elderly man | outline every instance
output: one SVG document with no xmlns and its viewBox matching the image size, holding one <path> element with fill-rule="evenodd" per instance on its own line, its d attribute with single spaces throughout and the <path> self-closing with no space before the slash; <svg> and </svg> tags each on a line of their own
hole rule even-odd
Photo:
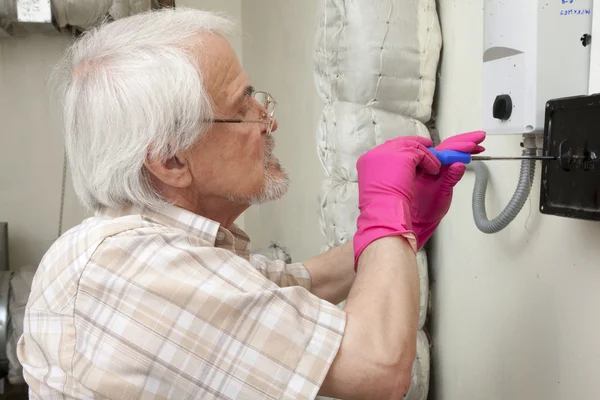
<svg viewBox="0 0 600 400">
<path fill-rule="evenodd" d="M 250 254 L 249 239 L 233 222 L 250 205 L 278 199 L 287 191 L 288 179 L 274 154 L 275 102 L 269 94 L 254 89 L 225 37 L 233 31 L 230 22 L 212 13 L 188 10 L 165 10 L 117 20 L 82 36 L 69 50 L 57 76 L 63 92 L 65 139 L 76 193 L 84 204 L 96 213 L 53 243 L 39 266 L 27 307 L 24 330 L 18 350 L 32 398 L 304 399 L 322 395 L 339 398 L 400 399 L 408 390 L 415 350 L 419 302 L 419 289 L 415 252 L 430 237 L 449 207 L 453 189 L 464 173 L 464 165 L 445 167 L 427 150 L 431 140 L 411 136 L 392 140 L 363 155 L 358 163 L 361 212 L 353 242 L 302 263 L 288 265 Z M 454 137 L 438 147 L 473 152 L 481 151 L 482 133 Z M 347 298 L 344 311 L 333 305 Z"/>
</svg>

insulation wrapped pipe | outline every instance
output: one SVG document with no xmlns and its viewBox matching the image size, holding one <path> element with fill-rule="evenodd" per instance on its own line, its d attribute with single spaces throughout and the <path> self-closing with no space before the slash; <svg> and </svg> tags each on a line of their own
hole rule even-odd
<svg viewBox="0 0 600 400">
<path fill-rule="evenodd" d="M 356 169 L 356 161 L 363 153 L 394 137 L 416 135 L 430 138 L 426 124 L 431 118 L 437 70 L 441 47 L 441 35 L 435 0 L 383 0 L 375 2 L 364 0 L 345 1 L 339 0 L 319 0 L 314 59 L 314 79 L 318 94 L 325 104 L 317 129 L 317 152 L 326 176 L 322 186 L 320 197 L 321 206 L 320 225 L 326 241 L 323 250 L 332 248 L 351 240 L 356 228 L 358 192 Z"/>
<path fill-rule="evenodd" d="M 408 392 L 404 398 L 407 399 L 415 399 L 424 400 L 428 398 L 429 391 L 430 371 L 430 345 L 429 340 L 425 332 L 421 330 L 417 334 L 416 356 L 412 367 L 411 384 Z"/>
<path fill-rule="evenodd" d="M 391 139 L 402 136 L 432 136 L 425 125 L 431 118 L 437 71 L 441 47 L 441 34 L 435 0 L 382 0 L 374 2 L 367 0 L 320 0 L 318 6 L 318 20 L 314 58 L 314 79 L 318 94 L 325 104 L 317 129 L 317 153 L 325 173 L 320 196 L 320 225 L 325 238 L 324 251 L 352 240 L 358 215 L 358 190 L 356 164 L 359 157 L 367 151 Z M 405 398 L 411 400 L 425 400 L 428 394 L 430 365 L 428 340 L 423 328 L 426 322 L 429 294 L 426 252 L 420 251 L 417 256 L 421 291 L 417 356 L 414 362 L 410 390 Z"/>
<path fill-rule="evenodd" d="M 489 175 L 486 165 L 482 162 L 474 162 L 470 167 L 475 171 L 476 176 L 472 199 L 473 215 L 475 223 L 478 229 L 483 232 L 489 234 L 497 233 L 503 229 L 514 220 L 521 210 L 529 196 L 535 173 L 535 160 L 522 160 L 521 165 L 520 174 L 518 183 L 514 193 L 508 204 L 500 214 L 492 220 L 488 219 L 485 203 L 485 199 Z M 531 154 L 526 150 L 523 155 Z"/>
</svg>

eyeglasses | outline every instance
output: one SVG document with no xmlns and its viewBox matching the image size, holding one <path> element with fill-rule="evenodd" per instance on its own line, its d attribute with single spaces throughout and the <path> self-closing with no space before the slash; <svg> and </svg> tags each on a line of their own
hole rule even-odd
<svg viewBox="0 0 600 400">
<path fill-rule="evenodd" d="M 255 91 L 252 96 L 255 100 L 260 104 L 263 109 L 260 120 L 227 119 L 215 119 L 210 122 L 217 123 L 259 123 L 268 124 L 267 129 L 267 135 L 271 135 L 272 128 L 275 120 L 274 116 L 275 112 L 276 103 L 272 96 L 268 93 L 260 91 Z"/>
</svg>

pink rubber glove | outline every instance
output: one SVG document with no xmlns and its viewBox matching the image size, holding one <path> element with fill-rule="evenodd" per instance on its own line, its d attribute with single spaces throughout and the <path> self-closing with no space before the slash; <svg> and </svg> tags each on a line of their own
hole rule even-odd
<svg viewBox="0 0 600 400">
<path fill-rule="evenodd" d="M 463 176 L 467 167 L 461 163 L 456 163 L 449 166 L 442 167 L 439 174 L 435 175 L 420 173 L 415 183 L 415 194 L 411 209 L 411 213 L 413 224 L 413 229 L 416 235 L 419 250 L 433 234 L 450 207 L 453 195 L 453 189 Z M 474 154 L 482 153 L 486 149 L 478 144 L 485 140 L 486 133 L 482 131 L 476 131 L 450 137 L 435 147 L 438 151 L 447 150 L 454 150 Z"/>
<path fill-rule="evenodd" d="M 420 167 L 419 173 L 436 174 L 440 171 L 441 163 L 427 148 L 432 146 L 432 140 L 420 137 L 400 137 L 389 141 L 369 151 L 360 157 L 357 163 L 360 214 L 357 220 L 357 231 L 353 238 L 355 262 L 355 270 L 362 251 L 372 242 L 383 237 L 395 235 L 403 236 L 408 239 L 416 252 L 417 242 L 413 230 L 411 216 L 411 205 L 414 199 L 415 183 L 417 176 L 417 167 Z"/>
</svg>

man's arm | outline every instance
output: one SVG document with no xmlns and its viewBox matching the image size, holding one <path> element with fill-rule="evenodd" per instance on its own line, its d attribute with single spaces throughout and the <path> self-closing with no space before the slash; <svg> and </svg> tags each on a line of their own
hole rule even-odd
<svg viewBox="0 0 600 400">
<path fill-rule="evenodd" d="M 311 277 L 311 292 L 318 297 L 334 304 L 338 304 L 347 298 L 350 289 L 356 277 L 354 270 L 354 263 L 353 242 L 348 242 L 340 246 L 332 249 L 303 263 L 306 268 L 309 272 Z"/>
<path fill-rule="evenodd" d="M 414 359 L 416 354 L 416 341 L 419 313 L 419 281 L 415 254 L 406 239 L 399 237 L 387 237 L 375 241 L 368 245 L 359 259 L 356 279 L 348 297 L 345 307 L 347 318 L 346 330 L 338 353 L 321 387 L 319 395 L 337 398 L 352 399 L 380 399 L 401 398 L 408 392 Z"/>
</svg>

